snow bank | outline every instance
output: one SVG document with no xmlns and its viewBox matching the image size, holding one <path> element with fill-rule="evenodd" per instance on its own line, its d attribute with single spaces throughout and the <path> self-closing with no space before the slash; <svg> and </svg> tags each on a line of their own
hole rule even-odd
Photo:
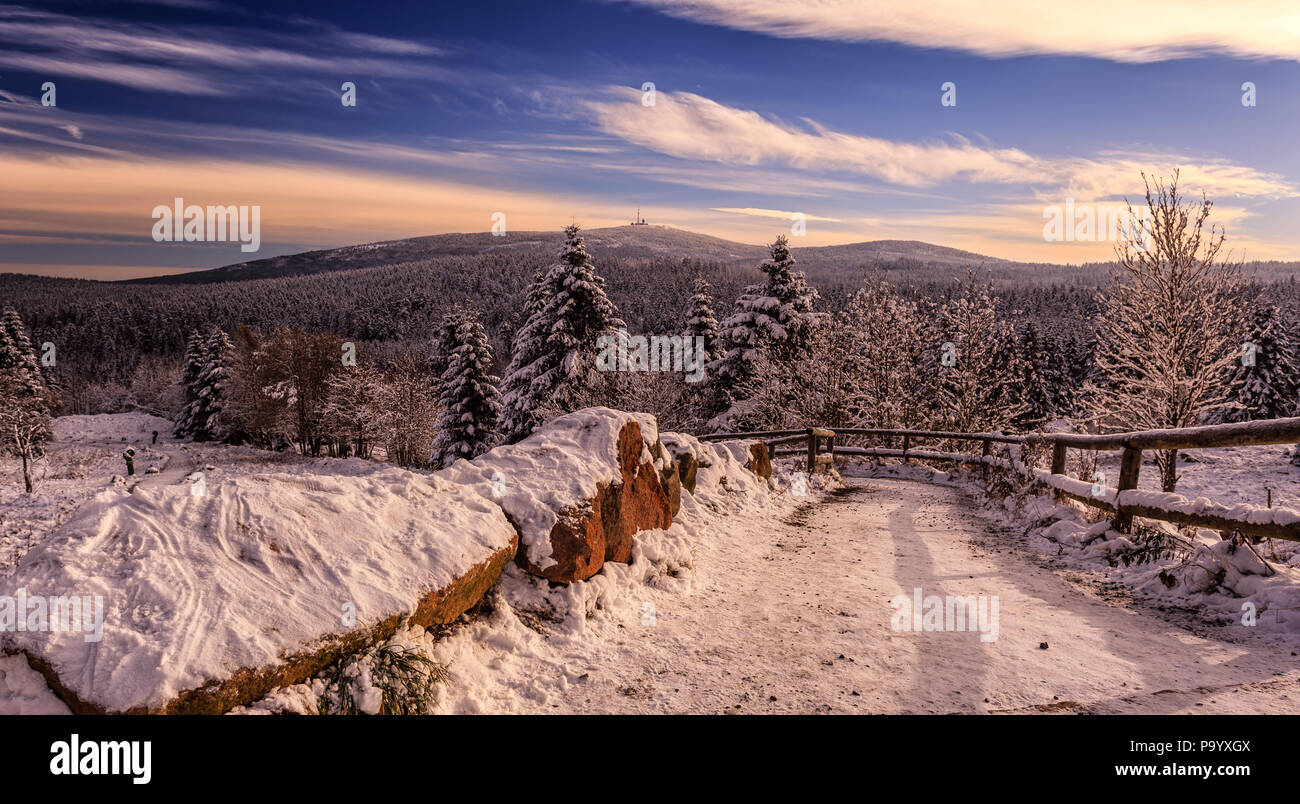
<svg viewBox="0 0 1300 804">
<path fill-rule="evenodd" d="M 1066 505 L 1056 505 L 1050 513 L 1050 523 L 1029 533 L 1030 544 L 1047 545 L 1065 563 L 1104 571 L 1142 596 L 1194 610 L 1223 625 L 1242 627 L 1264 634 L 1300 634 L 1300 570 L 1266 560 L 1271 547 L 1267 541 L 1258 546 L 1221 539 L 1214 531 L 1193 528 L 1185 536 L 1169 523 L 1149 522 L 1150 533 L 1144 535 L 1118 534 L 1106 521 L 1091 523 L 1081 520 L 1079 512 Z M 1162 540 L 1168 549 L 1153 552 L 1151 539 Z M 1145 553 L 1141 561 L 1133 557 Z"/>
<path fill-rule="evenodd" d="M 751 456 L 746 441 L 702 442 L 690 435 L 677 433 L 662 433 L 660 439 L 667 451 L 681 467 L 681 456 L 689 456 L 694 462 L 694 479 L 692 495 L 695 501 L 715 512 L 734 510 L 751 496 L 768 492 L 769 486 L 766 480 L 750 469 Z"/>
<path fill-rule="evenodd" d="M 13 577 L 0 581 L 0 595 L 100 595 L 105 601 L 103 640 L 86 643 L 83 633 L 0 633 L 4 648 L 28 653 L 39 676 L 18 656 L 0 662 L 0 680 L 9 683 L 9 709 L 65 711 L 56 698 L 23 693 L 42 675 L 76 711 L 315 711 L 329 694 L 333 670 L 398 642 L 453 666 L 449 683 L 438 688 L 443 712 L 497 708 L 474 698 L 511 662 L 535 663 L 564 640 L 588 640 L 594 622 L 604 640 L 626 623 L 641 623 L 657 594 L 689 595 L 699 581 L 694 552 L 743 516 L 766 520 L 788 511 L 793 502 L 748 468 L 749 452 L 676 434 L 660 434 L 652 416 L 594 408 L 554 420 L 527 440 L 428 476 L 357 460 L 325 460 L 207 474 L 205 495 L 193 496 L 190 483 L 140 485 L 132 495 L 118 485 L 101 492 L 20 562 Z M 661 476 L 674 473 L 674 449 L 699 457 L 695 494 L 681 493 L 679 517 L 662 516 L 660 527 L 639 529 L 622 563 L 605 563 L 598 575 L 562 587 L 508 563 L 532 544 L 540 555 L 565 519 L 597 514 L 625 530 L 641 515 L 620 496 L 601 493 L 637 485 L 641 499 L 662 506 Z M 461 622 L 447 640 L 421 626 L 452 619 L 491 587 L 505 568 L 483 617 Z M 374 710 L 376 680 L 361 672 L 354 681 L 353 700 L 360 711 Z M 449 610 L 438 592 L 486 566 L 470 593 L 456 595 Z M 123 432 L 122 422 L 100 434 Z"/>
<path fill-rule="evenodd" d="M 35 655 L 86 708 L 113 711 L 192 711 L 196 698 L 221 698 L 216 710 L 258 698 L 270 688 L 317 672 L 330 646 L 346 642 L 351 648 L 388 635 L 406 618 L 437 619 L 464 603 L 458 581 L 494 562 L 497 573 L 513 554 L 517 534 L 499 508 L 478 494 L 442 479 L 355 460 L 330 462 L 332 473 L 271 473 L 207 482 L 205 495 L 195 497 L 189 484 L 126 493 L 115 487 L 99 493 L 47 541 L 24 557 L 14 575 L 0 584 L 0 595 L 101 596 L 105 602 L 102 642 L 88 642 L 82 632 L 17 631 L 1 634 L 7 647 Z"/>
</svg>

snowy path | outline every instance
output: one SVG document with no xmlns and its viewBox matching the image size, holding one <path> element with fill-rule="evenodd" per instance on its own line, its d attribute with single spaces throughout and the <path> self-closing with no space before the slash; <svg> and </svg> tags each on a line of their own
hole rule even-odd
<svg viewBox="0 0 1300 804">
<path fill-rule="evenodd" d="M 1017 534 L 1001 532 L 972 512 L 974 503 L 952 488 L 894 479 L 856 479 L 825 501 L 804 506 L 785 521 L 762 525 L 752 520 L 698 549 L 695 565 L 701 576 L 692 594 L 647 591 L 656 608 L 654 624 L 608 623 L 579 639 L 551 637 L 543 650 L 504 659 L 498 690 L 480 689 L 476 709 L 515 711 L 644 712 L 984 712 L 1007 711 L 1202 712 L 1300 712 L 1300 665 L 1291 650 L 1252 637 L 1233 643 L 1215 637 L 1191 617 L 1142 609 L 1093 579 L 1053 569 L 1022 545 Z M 987 644 L 974 632 L 893 632 L 891 599 L 918 587 L 927 595 L 997 595 L 1000 599 L 1000 636 Z"/>
</svg>

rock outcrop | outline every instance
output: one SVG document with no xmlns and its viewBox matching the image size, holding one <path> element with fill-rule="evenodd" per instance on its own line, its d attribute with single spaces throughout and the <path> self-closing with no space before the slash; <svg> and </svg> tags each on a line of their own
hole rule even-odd
<svg viewBox="0 0 1300 804">
<path fill-rule="evenodd" d="M 472 485 L 490 494 L 521 533 L 516 563 L 529 573 L 560 583 L 585 580 L 600 570 L 605 561 L 626 562 L 631 559 L 635 532 L 671 525 L 672 507 L 660 475 L 665 466 L 653 417 L 595 407 L 558 417 L 518 444 L 499 447 L 471 461 L 460 461 L 440 474 L 456 483 Z"/>
<path fill-rule="evenodd" d="M 676 465 L 679 484 L 688 492 L 694 494 L 696 487 L 698 468 L 709 466 L 708 451 L 699 440 L 689 435 L 665 432 L 659 435 L 668 459 Z"/>
<path fill-rule="evenodd" d="M 762 442 L 756 442 L 749 445 L 749 460 L 745 466 L 760 478 L 769 479 L 772 473 L 771 458 L 766 444 Z"/>
</svg>

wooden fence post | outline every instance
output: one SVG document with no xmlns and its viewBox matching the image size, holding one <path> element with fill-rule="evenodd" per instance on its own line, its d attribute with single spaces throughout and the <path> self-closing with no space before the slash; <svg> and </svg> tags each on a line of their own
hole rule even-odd
<svg viewBox="0 0 1300 804">
<path fill-rule="evenodd" d="M 1120 497 L 1123 491 L 1138 488 L 1142 457 L 1142 450 L 1125 445 L 1122 453 L 1121 462 L 1121 469 L 1118 487 L 1120 494 L 1117 494 L 1115 505 L 1116 513 L 1114 521 L 1114 527 L 1118 532 L 1126 533 L 1130 532 L 1132 517 L 1120 507 Z"/>
<path fill-rule="evenodd" d="M 1067 449 L 1065 444 L 1060 442 L 1053 442 L 1053 449 L 1051 469 L 1051 474 L 1064 476 L 1066 469 L 1066 461 Z M 1058 502 L 1065 500 L 1061 491 L 1053 489 L 1053 498 Z"/>
<path fill-rule="evenodd" d="M 910 437 L 908 434 L 904 434 L 903 439 L 902 452 L 903 450 L 903 459 L 904 463 L 910 463 L 910 460 L 907 455 L 909 447 Z"/>
<path fill-rule="evenodd" d="M 817 438 L 815 434 L 815 428 L 809 427 L 808 432 L 807 457 L 807 472 L 810 478 L 815 472 L 816 467 L 817 445 Z"/>
<path fill-rule="evenodd" d="M 988 438 L 982 439 L 982 457 L 986 458 L 991 455 L 992 447 L 992 442 Z M 990 467 L 987 462 L 982 462 L 982 478 L 987 483 Z"/>
<path fill-rule="evenodd" d="M 835 436 L 832 431 L 832 436 L 827 437 L 827 451 L 831 459 L 830 465 L 833 471 L 835 466 L 834 462 L 835 448 Z"/>
</svg>

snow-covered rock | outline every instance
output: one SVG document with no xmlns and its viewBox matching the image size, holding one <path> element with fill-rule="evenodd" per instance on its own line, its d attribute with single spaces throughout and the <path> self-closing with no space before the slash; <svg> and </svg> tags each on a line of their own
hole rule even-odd
<svg viewBox="0 0 1300 804">
<path fill-rule="evenodd" d="M 727 451 L 750 471 L 757 476 L 766 480 L 771 477 L 772 471 L 771 458 L 765 443 L 757 441 L 743 441 L 738 440 L 716 442 L 717 447 Z"/>
<path fill-rule="evenodd" d="M 632 555 L 634 533 L 644 529 L 667 528 L 671 522 L 670 505 L 658 473 L 667 462 L 659 448 L 657 424 L 651 415 L 620 412 L 607 408 L 589 408 L 554 419 L 517 444 L 498 447 L 470 461 L 459 461 L 438 474 L 454 483 L 475 488 L 498 503 L 519 530 L 521 536 L 517 564 L 529 572 L 552 581 L 568 583 L 592 577 L 608 561 L 627 563 Z"/>
<path fill-rule="evenodd" d="M 693 494 L 695 490 L 697 473 L 702 457 L 706 462 L 710 453 L 698 439 L 687 434 L 669 433 L 660 433 L 660 440 L 670 458 L 677 466 L 679 481 L 683 488 Z"/>
<path fill-rule="evenodd" d="M 478 493 L 440 478 L 350 459 L 303 472 L 255 474 L 207 483 L 204 494 L 196 495 L 189 484 L 138 489 L 132 494 L 111 486 L 86 503 L 63 527 L 24 557 L 14 574 L 0 583 L 0 596 L 97 596 L 103 599 L 102 640 L 91 641 L 80 631 L 4 631 L 5 651 L 21 651 L 75 712 L 222 712 L 258 699 L 272 689 L 304 681 L 342 656 L 388 638 L 401 626 L 450 622 L 480 599 L 517 551 L 517 534 L 501 509 Z"/>
</svg>

